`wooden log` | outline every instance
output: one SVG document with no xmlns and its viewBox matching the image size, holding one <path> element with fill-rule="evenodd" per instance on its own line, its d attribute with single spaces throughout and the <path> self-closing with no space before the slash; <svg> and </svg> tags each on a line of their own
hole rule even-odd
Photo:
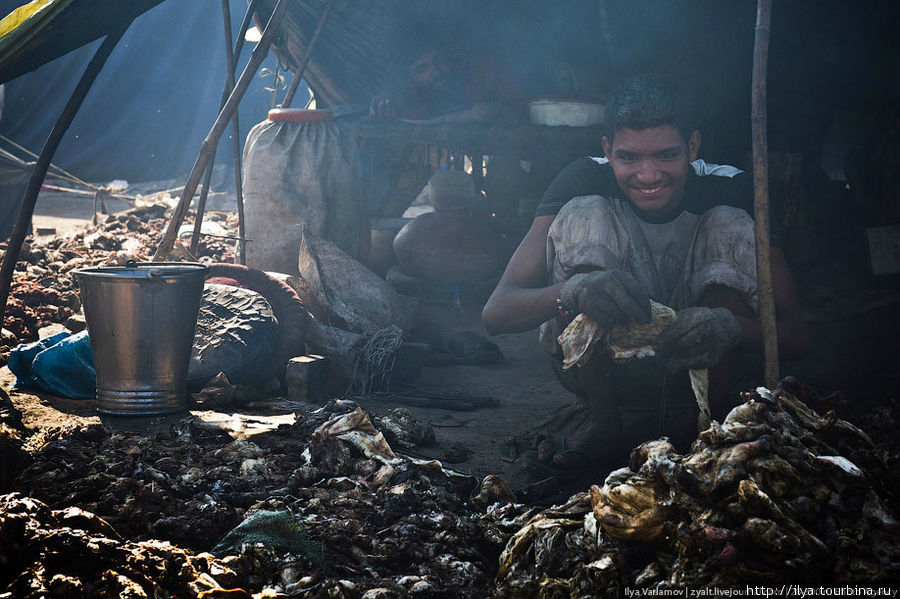
<svg viewBox="0 0 900 599">
<path fill-rule="evenodd" d="M 178 229 L 183 221 L 191 200 L 207 165 L 214 155 L 217 143 L 225 129 L 260 65 L 268 54 L 270 46 L 281 23 L 286 4 L 285 0 L 278 0 L 259 42 L 253 52 L 250 59 L 215 122 L 210 132 L 202 143 L 200 152 L 185 185 L 181 198 L 154 255 L 154 261 L 164 261 L 172 249 Z"/>
<path fill-rule="evenodd" d="M 75 116 L 88 92 L 109 56 L 132 21 L 128 21 L 120 30 L 109 33 L 90 61 L 70 98 L 53 127 L 33 168 L 10 240 L 0 270 L 0 326 L 4 321 L 6 307 L 14 271 L 34 210 L 37 198 L 42 184 L 57 148 Z"/>
<path fill-rule="evenodd" d="M 772 278 L 769 227 L 767 141 L 767 112 L 766 107 L 768 46 L 771 17 L 771 0 L 758 0 L 752 72 L 751 120 L 752 132 L 755 231 L 756 243 L 758 287 L 764 358 L 764 378 L 766 386 L 773 390 L 778 385 L 779 367 L 776 318 Z"/>
</svg>

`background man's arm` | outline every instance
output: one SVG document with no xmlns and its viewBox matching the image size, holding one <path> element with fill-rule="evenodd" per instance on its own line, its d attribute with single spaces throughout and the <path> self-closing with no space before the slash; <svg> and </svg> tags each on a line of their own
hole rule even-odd
<svg viewBox="0 0 900 599">
<path fill-rule="evenodd" d="M 810 344 L 806 325 L 803 319 L 797 294 L 790 270 L 783 252 L 778 248 L 772 247 L 771 254 L 774 299 L 776 311 L 779 353 L 780 357 L 791 359 L 801 359 L 809 350 Z M 719 286 L 711 286 L 703 294 L 698 303 L 702 306 L 727 308 L 735 317 L 740 328 L 740 340 L 737 347 L 759 352 L 763 349 L 762 327 L 758 319 L 754 317 L 749 307 L 736 293 L 727 288 Z"/>
<path fill-rule="evenodd" d="M 535 217 L 530 229 L 512 256 L 497 286 L 482 311 L 482 321 L 489 334 L 521 332 L 533 329 L 556 315 L 558 299 L 562 282 L 548 287 L 547 258 L 546 254 L 547 236 L 555 215 Z"/>
<path fill-rule="evenodd" d="M 783 358 L 800 359 L 806 355 L 811 347 L 806 324 L 803 319 L 799 301 L 789 266 L 781 249 L 772 247 L 771 254 L 774 299 L 776 311 L 779 354 Z M 737 317 L 743 333 L 741 347 L 759 350 L 763 348 L 762 329 L 758 320 Z"/>
</svg>

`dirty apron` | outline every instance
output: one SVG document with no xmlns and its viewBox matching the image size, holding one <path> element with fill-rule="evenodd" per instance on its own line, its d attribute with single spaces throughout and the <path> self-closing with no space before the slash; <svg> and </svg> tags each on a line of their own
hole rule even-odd
<svg viewBox="0 0 900 599">
<path fill-rule="evenodd" d="M 243 193 L 247 242 L 246 251 L 247 266 L 263 270 L 296 274 L 302 225 L 316 236 L 331 241 L 355 259 L 359 257 L 361 241 L 368 232 L 368 213 L 362 192 L 359 152 L 354 138 L 337 123 L 330 121 L 304 121 L 304 114 L 325 112 L 284 110 L 270 115 L 270 119 L 256 125 L 248 135 L 243 154 Z"/>
<path fill-rule="evenodd" d="M 743 209 L 719 205 L 701 214 L 683 212 L 667 223 L 648 223 L 639 218 L 629 202 L 595 195 L 575 198 L 565 204 L 550 227 L 547 243 L 548 268 L 551 284 L 564 281 L 576 273 L 599 269 L 628 271 L 647 289 L 651 298 L 676 310 L 694 306 L 709 285 L 720 285 L 736 290 L 755 312 L 758 306 L 754 228 L 753 220 Z M 696 430 L 697 408 L 686 372 L 668 374 L 656 357 L 620 363 L 612 370 L 612 388 L 622 420 L 623 442 L 632 446 L 661 435 L 689 438 Z M 541 326 L 541 344 L 544 349 L 555 356 L 562 356 L 556 339 L 568 322 L 558 317 Z M 564 372 L 554 366 L 563 383 L 583 397 L 579 372 Z"/>
</svg>

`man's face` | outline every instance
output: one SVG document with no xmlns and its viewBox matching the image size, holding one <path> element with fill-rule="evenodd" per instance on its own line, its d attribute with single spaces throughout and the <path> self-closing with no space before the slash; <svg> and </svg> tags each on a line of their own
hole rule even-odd
<svg viewBox="0 0 900 599">
<path fill-rule="evenodd" d="M 677 128 L 669 124 L 658 127 L 640 130 L 626 129 L 617 131 L 611 145 L 606 137 L 602 138 L 603 149 L 608 158 L 618 184 L 635 207 L 648 216 L 664 219 L 674 214 L 682 200 L 691 162 L 696 159 L 700 144 L 700 132 L 694 131 L 687 143 Z"/>
<path fill-rule="evenodd" d="M 410 71 L 410 75 L 413 82 L 417 85 L 424 88 L 430 87 L 436 89 L 440 89 L 446 86 L 449 81 L 450 70 L 448 62 L 445 58 L 435 51 L 427 51 L 421 55 L 411 64 Z"/>
</svg>

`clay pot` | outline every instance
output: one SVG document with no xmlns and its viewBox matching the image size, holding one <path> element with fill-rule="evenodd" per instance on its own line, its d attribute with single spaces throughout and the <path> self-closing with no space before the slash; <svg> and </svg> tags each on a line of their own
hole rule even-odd
<svg viewBox="0 0 900 599">
<path fill-rule="evenodd" d="M 393 246 L 400 267 L 408 275 L 430 281 L 444 283 L 463 283 L 485 279 L 500 273 L 506 261 L 500 241 L 485 220 L 468 208 L 440 209 L 421 215 L 403 227 L 394 238 Z"/>
</svg>

